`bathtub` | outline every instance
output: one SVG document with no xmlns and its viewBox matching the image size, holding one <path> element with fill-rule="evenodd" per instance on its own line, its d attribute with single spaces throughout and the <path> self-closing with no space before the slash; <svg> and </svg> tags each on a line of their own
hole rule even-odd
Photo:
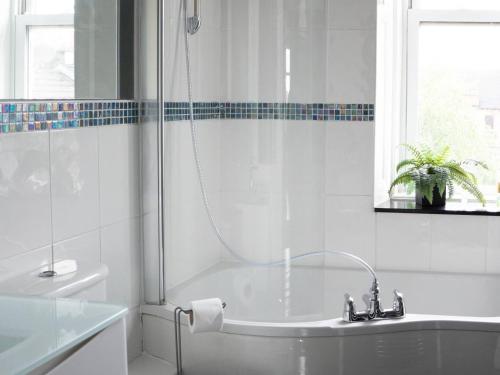
<svg viewBox="0 0 500 375">
<path fill-rule="evenodd" d="M 364 271 L 345 269 L 310 267 L 285 267 L 262 268 L 244 267 L 221 263 L 170 290 L 166 297 L 176 305 L 185 306 L 190 300 L 211 297 L 221 297 L 227 304 L 224 332 L 192 335 L 183 326 L 183 350 L 184 370 L 186 375 L 287 375 L 298 374 L 312 375 L 413 374 L 417 375 L 500 374 L 500 275 L 487 275 L 405 272 L 378 272 L 382 293 L 382 300 L 388 307 L 392 300 L 392 289 L 397 288 L 404 293 L 408 315 L 402 319 L 361 323 L 344 323 L 341 319 L 345 292 L 350 292 L 362 307 L 361 296 L 370 287 L 370 279 Z M 163 306 L 143 305 L 144 351 L 175 364 L 173 322 L 173 303 Z"/>
</svg>

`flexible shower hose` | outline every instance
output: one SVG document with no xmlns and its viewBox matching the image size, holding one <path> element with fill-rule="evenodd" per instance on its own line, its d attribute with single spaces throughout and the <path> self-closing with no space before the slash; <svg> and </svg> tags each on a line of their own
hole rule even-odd
<svg viewBox="0 0 500 375">
<path fill-rule="evenodd" d="M 257 266 L 274 266 L 286 264 L 295 261 L 316 256 L 329 255 L 341 256 L 354 261 L 364 267 L 372 276 L 375 282 L 377 279 L 376 274 L 372 267 L 365 261 L 361 258 L 348 252 L 327 250 L 316 251 L 312 251 L 297 255 L 288 258 L 270 262 L 260 262 L 252 260 L 242 256 L 229 245 L 225 239 L 212 213 L 206 187 L 199 154 L 198 139 L 196 125 L 194 117 L 194 109 L 192 95 L 192 87 L 191 68 L 187 10 L 187 0 L 183 0 L 184 26 L 185 52 L 186 63 L 187 85 L 189 108 L 189 117 L 191 133 L 191 140 L 193 153 L 200 190 L 205 211 L 211 227 L 220 243 L 228 253 L 240 262 L 246 265 Z"/>
</svg>

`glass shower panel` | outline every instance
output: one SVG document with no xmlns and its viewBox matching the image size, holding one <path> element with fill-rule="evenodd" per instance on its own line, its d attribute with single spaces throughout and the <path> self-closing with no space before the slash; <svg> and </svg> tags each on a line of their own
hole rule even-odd
<svg viewBox="0 0 500 375">
<path fill-rule="evenodd" d="M 166 164 L 167 188 L 165 194 L 168 210 L 165 224 L 167 239 L 165 266 L 167 301 L 176 305 L 186 305 L 192 299 L 219 297 L 228 304 L 228 318 L 264 321 L 302 321 L 337 316 L 344 291 L 355 287 L 344 288 L 346 281 L 342 272 L 331 272 L 334 266 L 357 266 L 332 255 L 325 255 L 325 206 L 328 202 L 326 174 L 328 167 L 325 156 L 334 120 L 361 120 L 369 115 L 369 107 L 346 104 L 334 83 L 338 77 L 329 70 L 342 64 L 333 59 L 343 45 L 342 35 L 332 31 L 330 2 L 317 0 L 203 0 L 202 5 L 202 27 L 196 34 L 188 37 L 194 112 L 195 135 L 212 224 L 206 212 L 193 152 L 193 136 L 190 124 L 185 46 L 181 0 L 169 0 L 168 25 L 165 47 L 168 52 L 166 67 Z M 293 258 L 314 251 L 320 252 L 316 256 Z M 368 275 L 358 284 L 366 289 Z M 356 77 L 352 82 L 355 86 L 364 77 Z M 346 248 L 329 248 L 338 251 L 353 251 Z"/>
</svg>

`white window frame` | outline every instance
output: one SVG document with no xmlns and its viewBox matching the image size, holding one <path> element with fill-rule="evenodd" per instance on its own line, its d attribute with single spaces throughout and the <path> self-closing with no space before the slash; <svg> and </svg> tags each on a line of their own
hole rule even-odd
<svg viewBox="0 0 500 375">
<path fill-rule="evenodd" d="M 500 11 L 464 10 L 430 10 L 410 9 L 408 12 L 408 28 L 407 41 L 408 39 L 407 61 L 406 104 L 406 122 L 402 131 L 405 135 L 403 141 L 407 143 L 415 143 L 418 139 L 418 86 L 419 26 L 423 23 L 451 23 L 500 24 Z"/>
<path fill-rule="evenodd" d="M 29 27 L 34 26 L 74 26 L 74 14 L 32 14 L 19 11 L 15 18 L 15 41 L 14 45 L 15 51 L 13 55 L 15 56 L 15 78 L 14 97 L 17 99 L 23 99 L 27 98 L 28 92 L 28 66 L 29 68 L 28 35 Z M 25 9 L 24 3 L 18 8 L 21 10 Z"/>
</svg>

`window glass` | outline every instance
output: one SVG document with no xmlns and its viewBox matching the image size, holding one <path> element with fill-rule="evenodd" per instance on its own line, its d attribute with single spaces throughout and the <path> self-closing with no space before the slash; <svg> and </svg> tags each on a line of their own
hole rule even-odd
<svg viewBox="0 0 500 375">
<path fill-rule="evenodd" d="M 74 28 L 71 26 L 32 26 L 28 28 L 28 97 L 44 99 L 51 98 L 60 98 L 62 99 L 75 97 L 75 76 L 74 53 Z"/>
<path fill-rule="evenodd" d="M 500 24 L 448 23 L 422 23 L 419 30 L 418 93 L 418 135 L 422 143 L 438 146 L 449 144 L 454 151 L 454 157 L 461 160 L 471 158 L 487 162 L 491 170 L 478 173 L 479 181 L 486 195 L 494 195 L 497 176 L 495 171 L 500 171 L 500 50 L 497 46 L 500 39 Z"/>
<path fill-rule="evenodd" d="M 460 10 L 500 10 L 500 0 L 413 0 L 413 8 L 418 9 L 437 9 Z"/>
<path fill-rule="evenodd" d="M 74 14 L 75 0 L 25 0 L 25 8 L 27 13 L 38 14 Z"/>
</svg>

